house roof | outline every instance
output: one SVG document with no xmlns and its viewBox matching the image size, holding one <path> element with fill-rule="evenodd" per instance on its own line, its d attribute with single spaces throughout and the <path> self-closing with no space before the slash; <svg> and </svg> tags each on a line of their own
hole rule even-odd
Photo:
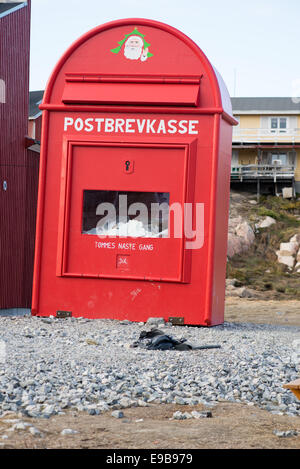
<svg viewBox="0 0 300 469">
<path fill-rule="evenodd" d="M 275 113 L 300 114 L 300 98 L 284 97 L 232 97 L 231 101 L 234 114 L 243 113 L 251 113 L 270 114 Z M 43 98 L 44 90 L 30 91 L 29 112 L 29 119 L 37 118 L 41 113 L 39 106 Z"/>
<path fill-rule="evenodd" d="M 0 16 L 5 13 L 7 13 L 7 15 L 10 11 L 8 10 L 11 10 L 24 4 L 25 2 L 23 1 L 21 2 L 14 2 L 4 3 L 0 3 Z"/>
<path fill-rule="evenodd" d="M 253 113 L 257 112 L 261 114 L 283 113 L 292 114 L 300 114 L 300 98 L 284 97 L 232 97 L 231 100 L 234 114 L 241 113 Z"/>
<path fill-rule="evenodd" d="M 34 119 L 38 117 L 43 112 L 39 109 L 39 105 L 41 102 L 43 97 L 44 91 L 42 90 L 38 90 L 40 91 L 31 91 L 29 95 L 29 119 Z"/>
</svg>

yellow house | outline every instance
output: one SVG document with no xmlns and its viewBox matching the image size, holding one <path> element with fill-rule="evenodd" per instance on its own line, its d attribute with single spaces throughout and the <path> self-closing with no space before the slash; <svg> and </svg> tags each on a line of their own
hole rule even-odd
<svg viewBox="0 0 300 469">
<path fill-rule="evenodd" d="M 258 193 L 266 188 L 278 194 L 283 187 L 292 187 L 294 192 L 300 193 L 300 99 L 288 97 L 270 97 L 246 98 L 241 97 L 232 99 L 233 114 L 240 124 L 233 128 L 233 135 L 231 175 L 231 182 L 237 184 L 256 183 Z"/>
</svg>

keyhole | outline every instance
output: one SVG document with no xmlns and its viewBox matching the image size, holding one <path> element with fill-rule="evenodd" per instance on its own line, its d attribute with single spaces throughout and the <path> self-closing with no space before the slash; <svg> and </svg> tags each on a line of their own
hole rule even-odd
<svg viewBox="0 0 300 469">
<path fill-rule="evenodd" d="M 125 163 L 126 169 L 126 171 L 129 171 L 130 161 L 127 160 Z"/>
</svg>

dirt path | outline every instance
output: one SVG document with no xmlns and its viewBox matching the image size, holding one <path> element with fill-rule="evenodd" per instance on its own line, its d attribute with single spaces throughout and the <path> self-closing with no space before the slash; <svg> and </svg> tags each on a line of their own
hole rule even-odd
<svg viewBox="0 0 300 469">
<path fill-rule="evenodd" d="M 243 299 L 235 297 L 226 297 L 225 316 L 225 321 L 232 322 L 250 322 L 260 324 L 268 324 L 294 326 L 300 326 L 300 301 L 298 300 L 287 301 L 283 300 L 268 300 L 268 301 L 253 299 Z"/>
<path fill-rule="evenodd" d="M 300 418 L 284 415 L 276 415 L 256 407 L 237 403 L 220 402 L 215 406 L 209 409 L 202 406 L 154 405 L 148 407 L 124 409 L 124 419 L 115 419 L 109 412 L 96 416 L 70 411 L 64 415 L 54 416 L 48 420 L 40 419 L 25 419 L 43 433 L 42 438 L 31 435 L 28 430 L 9 432 L 10 423 L 4 421 L 17 416 L 12 415 L 0 418 L 0 448 L 66 448 L 131 449 L 233 449 L 243 448 L 294 449 L 300 448 Z M 226 298 L 225 322 L 248 322 L 295 326 L 300 326 L 300 301 L 268 301 L 232 298 Z M 211 410 L 212 418 L 180 420 L 169 420 L 176 410 L 184 411 L 199 410 Z M 298 436 L 282 437 L 275 435 L 273 431 L 297 431 Z M 61 431 L 67 428 L 75 430 L 79 433 L 62 437 Z M 9 438 L 1 439 L 4 434 Z"/>
<path fill-rule="evenodd" d="M 124 410 L 124 419 L 114 419 L 109 412 L 98 416 L 92 416 L 82 413 L 69 412 L 63 416 L 55 416 L 48 420 L 26 419 L 44 434 L 43 438 L 34 437 L 26 431 L 15 431 L 5 443 L 5 448 L 89 448 L 108 449 L 112 448 L 127 449 L 196 449 L 265 448 L 272 448 L 283 449 L 300 447 L 300 419 L 295 417 L 275 415 L 252 406 L 222 402 L 211 408 L 212 418 L 208 418 L 180 420 L 170 420 L 174 411 L 204 410 L 200 405 L 195 407 L 172 405 L 152 405 L 146 408 L 132 408 Z M 299 436 L 285 437 L 279 437 L 274 434 L 274 430 L 283 431 L 294 430 L 299 432 Z M 63 436 L 59 433 L 66 428 L 77 430 L 78 434 Z M 1 433 L 10 426 L 2 420 L 0 424 Z"/>
</svg>

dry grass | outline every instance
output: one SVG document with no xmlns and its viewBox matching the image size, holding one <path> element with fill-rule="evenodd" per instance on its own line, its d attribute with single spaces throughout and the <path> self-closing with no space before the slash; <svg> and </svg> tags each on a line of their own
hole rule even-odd
<svg viewBox="0 0 300 469">
<path fill-rule="evenodd" d="M 300 201 L 290 201 L 279 197 L 265 196 L 260 198 L 260 203 L 248 209 L 248 218 L 255 230 L 255 224 L 260 217 L 270 216 L 278 221 L 268 228 L 257 231 L 255 241 L 249 250 L 230 259 L 227 265 L 227 278 L 236 278 L 244 285 L 260 291 L 272 291 L 274 294 L 274 298 L 300 298 L 300 274 L 293 272 L 289 272 L 286 266 L 277 262 L 276 252 L 282 242 L 287 242 L 295 233 L 300 232 L 300 221 L 297 219 L 300 215 Z"/>
</svg>

